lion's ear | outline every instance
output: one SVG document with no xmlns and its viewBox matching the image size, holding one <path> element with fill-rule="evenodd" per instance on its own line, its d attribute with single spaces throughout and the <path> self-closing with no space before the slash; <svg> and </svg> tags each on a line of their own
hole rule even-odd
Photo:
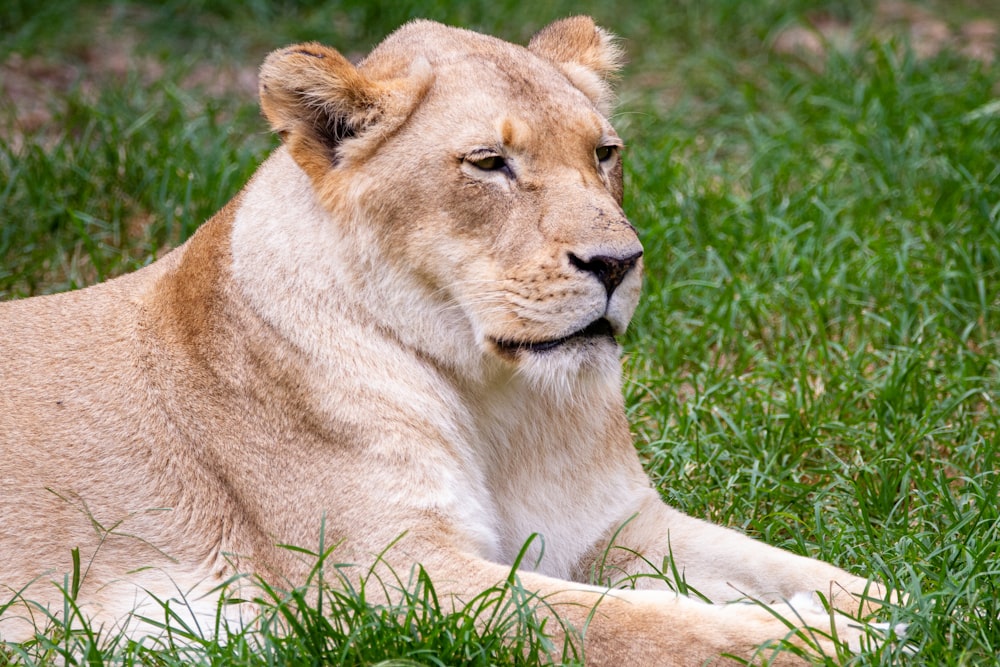
<svg viewBox="0 0 1000 667">
<path fill-rule="evenodd" d="M 405 120 L 426 89 L 429 78 L 429 66 L 407 78 L 387 81 L 375 81 L 368 78 L 336 50 L 314 43 L 306 43 L 292 46 L 272 52 L 265 60 L 260 70 L 259 87 L 262 111 L 273 129 L 281 137 L 300 166 L 314 177 L 326 172 L 345 158 L 344 145 L 349 139 L 364 138 L 377 141 L 387 136 Z"/>
<path fill-rule="evenodd" d="M 611 110 L 613 97 L 611 83 L 623 64 L 624 54 L 613 35 L 595 25 L 594 20 L 587 16 L 576 16 L 557 21 L 540 30 L 531 40 L 528 48 L 536 54 L 556 64 L 576 87 L 585 93 L 604 114 Z"/>
</svg>

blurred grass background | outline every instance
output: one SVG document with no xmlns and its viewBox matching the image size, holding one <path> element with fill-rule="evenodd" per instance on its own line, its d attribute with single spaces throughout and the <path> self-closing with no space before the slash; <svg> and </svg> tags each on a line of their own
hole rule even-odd
<svg viewBox="0 0 1000 667">
<path fill-rule="evenodd" d="M 507 0 L 368 2 L 169 0 L 163 2 L 6 1 L 0 16 L 0 299 L 77 288 L 141 266 L 182 240 L 235 193 L 275 143 L 256 108 L 254 71 L 268 51 L 291 42 L 316 39 L 358 57 L 404 21 L 419 15 L 523 42 L 555 17 L 587 12 L 622 38 L 631 62 L 623 74 L 615 123 L 626 143 L 626 211 L 643 236 L 647 267 L 644 300 L 626 340 L 627 393 L 637 446 L 667 501 L 693 514 L 736 527 L 777 545 L 882 578 L 910 594 L 910 602 L 891 616 L 909 622 L 917 655 L 877 652 L 856 664 L 994 665 L 1000 650 L 1000 569 L 997 489 L 1000 364 L 1000 81 L 997 2 L 707 0 L 521 3 Z"/>
</svg>

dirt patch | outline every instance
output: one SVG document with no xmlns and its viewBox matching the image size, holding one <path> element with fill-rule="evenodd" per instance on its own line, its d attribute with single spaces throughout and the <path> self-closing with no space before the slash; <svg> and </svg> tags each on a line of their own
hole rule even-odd
<svg viewBox="0 0 1000 667">
<path fill-rule="evenodd" d="M 958 23 L 949 22 L 929 8 L 902 0 L 883 0 L 876 5 L 871 29 L 875 37 L 887 39 L 901 36 L 908 41 L 916 55 L 921 58 L 930 58 L 949 50 L 989 65 L 995 62 L 1000 45 L 1000 26 L 995 19 L 980 18 Z M 872 36 L 858 33 L 855 26 L 825 14 L 814 14 L 806 17 L 805 23 L 790 26 L 779 32 L 772 42 L 772 50 L 778 54 L 803 56 L 812 64 L 820 65 L 830 50 L 848 51 L 857 48 L 857 39 Z"/>
<path fill-rule="evenodd" d="M 163 62 L 140 51 L 141 35 L 137 30 L 114 23 L 109 19 L 99 23 L 92 40 L 73 56 L 25 55 L 14 53 L 0 63 L 0 98 L 4 113 L 0 118 L 0 134 L 17 150 L 27 135 L 32 135 L 32 141 L 44 143 L 45 129 L 64 108 L 68 98 L 75 94 L 92 100 L 102 88 L 114 82 L 124 82 L 130 77 L 136 77 L 145 85 L 152 85 L 163 77 L 166 68 Z M 181 88 L 202 90 L 208 97 L 232 96 L 252 102 L 257 96 L 257 65 L 218 65 L 214 63 L 199 63 L 192 66 L 180 82 Z"/>
</svg>

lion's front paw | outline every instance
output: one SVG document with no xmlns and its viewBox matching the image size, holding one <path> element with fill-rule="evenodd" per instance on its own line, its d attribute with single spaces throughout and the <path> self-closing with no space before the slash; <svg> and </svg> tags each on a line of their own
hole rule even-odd
<svg viewBox="0 0 1000 667">
<path fill-rule="evenodd" d="M 907 623 L 867 622 L 840 611 L 829 609 L 818 596 L 812 593 L 801 592 L 794 595 L 783 605 L 772 605 L 771 609 L 784 619 L 828 636 L 830 640 L 847 647 L 854 654 L 869 652 L 887 644 L 904 645 L 906 640 Z M 903 651 L 912 652 L 904 646 Z M 786 615 L 784 607 L 790 615 Z"/>
</svg>

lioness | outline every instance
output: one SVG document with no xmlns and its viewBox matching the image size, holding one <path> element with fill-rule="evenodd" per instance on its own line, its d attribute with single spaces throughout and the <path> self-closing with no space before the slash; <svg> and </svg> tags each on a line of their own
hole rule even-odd
<svg viewBox="0 0 1000 667">
<path fill-rule="evenodd" d="M 867 580 L 681 514 L 663 503 L 640 467 L 623 409 L 617 336 L 625 330 L 639 298 L 643 248 L 622 210 L 622 142 L 607 119 L 620 54 L 611 36 L 584 16 L 551 23 L 524 48 L 494 38 L 425 21 L 409 23 L 387 38 L 357 68 L 334 50 L 310 42 L 268 55 L 259 73 L 262 111 L 283 142 L 239 194 L 183 245 L 142 270 L 81 291 L 5 303 L 0 310 L 0 580 L 9 599 L 24 586 L 23 597 L 59 609 L 62 595 L 49 583 L 70 569 L 73 546 L 91 563 L 79 595 L 87 613 L 116 624 L 132 611 L 183 592 L 195 612 L 214 613 L 218 593 L 207 594 L 237 571 L 280 583 L 303 581 L 311 564 L 281 544 L 315 546 L 321 520 L 339 545 L 336 560 L 369 564 L 399 537 L 382 558 L 399 573 L 422 563 L 441 594 L 464 600 L 503 579 L 531 534 L 544 536 L 544 556 L 530 552 L 519 580 L 582 630 L 588 664 L 696 665 L 725 653 L 747 656 L 761 643 L 788 636 L 788 627 L 760 604 L 709 604 L 676 595 L 662 578 L 637 578 L 637 584 L 655 590 L 618 590 L 585 584 L 599 561 L 618 574 L 642 574 L 670 553 L 689 584 L 716 602 L 750 598 L 770 604 L 788 619 L 857 639 L 858 631 L 816 609 L 817 590 L 847 611 L 856 611 Z M 0 624 L 5 639 L 24 639 L 38 607 L 9 608 Z"/>
</svg>

